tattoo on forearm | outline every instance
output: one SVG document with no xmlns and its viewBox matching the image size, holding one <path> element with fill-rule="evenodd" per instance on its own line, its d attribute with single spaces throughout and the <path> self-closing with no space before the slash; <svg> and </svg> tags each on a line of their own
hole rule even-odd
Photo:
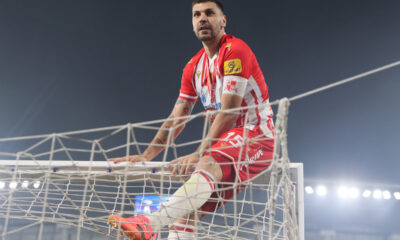
<svg viewBox="0 0 400 240">
<path fill-rule="evenodd" d="M 156 145 L 157 144 L 161 144 L 159 145 L 165 144 L 165 141 L 161 140 L 163 139 L 157 138 L 155 140 Z"/>
<path fill-rule="evenodd" d="M 185 108 L 184 106 L 183 112 L 185 115 L 189 115 L 191 112 L 191 107 L 187 106 Z"/>
<path fill-rule="evenodd" d="M 165 144 L 167 142 L 168 136 L 168 131 L 162 131 L 161 133 L 160 131 L 160 136 L 156 137 L 155 142 L 157 144 Z"/>
<path fill-rule="evenodd" d="M 178 98 L 176 102 L 176 105 L 184 103 L 186 101 L 184 99 Z"/>
<path fill-rule="evenodd" d="M 183 109 L 183 114 L 185 115 L 189 115 L 191 112 L 193 108 L 194 104 L 194 103 L 191 102 L 180 98 L 178 98 L 176 102 L 176 105 L 180 105 L 181 104 L 186 103 L 186 104 Z"/>
</svg>

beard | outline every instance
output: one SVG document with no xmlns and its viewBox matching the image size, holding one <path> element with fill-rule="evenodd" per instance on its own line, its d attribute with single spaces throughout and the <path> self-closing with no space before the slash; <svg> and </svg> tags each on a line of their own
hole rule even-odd
<svg viewBox="0 0 400 240">
<path fill-rule="evenodd" d="M 213 40 L 217 37 L 218 33 L 214 28 L 211 27 L 207 29 L 208 34 L 200 33 L 204 30 L 199 30 L 195 31 L 195 34 L 197 38 L 201 41 L 208 41 Z"/>
</svg>

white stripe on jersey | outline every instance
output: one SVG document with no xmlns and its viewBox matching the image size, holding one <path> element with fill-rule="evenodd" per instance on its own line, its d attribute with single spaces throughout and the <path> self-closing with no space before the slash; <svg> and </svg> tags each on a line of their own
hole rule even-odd
<svg viewBox="0 0 400 240">
<path fill-rule="evenodd" d="M 195 85 L 196 85 L 195 89 L 199 96 L 202 97 L 201 92 L 197 91 L 203 87 L 201 86 L 204 72 L 203 69 L 203 65 L 205 57 L 205 52 L 201 57 L 199 62 L 196 67 L 195 70 L 196 71 L 194 75 L 195 75 Z"/>
<path fill-rule="evenodd" d="M 198 97 L 196 96 L 192 96 L 181 93 L 180 92 L 180 96 L 191 99 L 197 100 Z"/>
</svg>

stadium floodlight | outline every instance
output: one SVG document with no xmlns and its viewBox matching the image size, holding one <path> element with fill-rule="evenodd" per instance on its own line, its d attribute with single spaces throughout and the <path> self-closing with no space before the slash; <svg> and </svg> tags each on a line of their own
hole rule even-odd
<svg viewBox="0 0 400 240">
<path fill-rule="evenodd" d="M 391 199 L 391 195 L 390 191 L 385 190 L 384 192 L 383 190 L 382 196 L 383 194 L 383 199 L 387 200 Z"/>
<path fill-rule="evenodd" d="M 305 189 L 306 193 L 309 194 L 313 194 L 314 192 L 313 188 L 310 186 L 306 186 Z"/>
<path fill-rule="evenodd" d="M 363 194 L 361 195 L 365 198 L 370 198 L 372 194 L 372 191 L 370 190 L 364 190 Z"/>
<path fill-rule="evenodd" d="M 376 190 L 374 190 L 373 194 L 373 198 L 377 199 L 381 199 L 382 197 L 382 191 L 378 189 Z"/>
<path fill-rule="evenodd" d="M 393 195 L 396 200 L 400 200 L 400 192 L 395 192 Z"/>
<path fill-rule="evenodd" d="M 349 194 L 349 190 L 348 189 L 346 186 L 340 186 L 337 193 L 339 194 L 337 195 L 341 198 L 347 198 Z"/>
<path fill-rule="evenodd" d="M 23 188 L 28 188 L 29 186 L 29 182 L 25 180 L 25 182 L 24 180 L 21 186 Z"/>
<path fill-rule="evenodd" d="M 322 196 L 328 195 L 327 194 L 327 188 L 325 186 L 321 185 L 319 186 L 317 186 L 316 191 L 317 195 Z"/>
<path fill-rule="evenodd" d="M 40 183 L 42 183 L 40 181 L 36 181 L 33 185 L 34 188 L 37 189 L 40 187 Z"/>
<path fill-rule="evenodd" d="M 13 181 L 9 183 L 9 188 L 12 189 L 16 189 L 18 185 L 19 184 L 15 181 Z"/>
<path fill-rule="evenodd" d="M 360 193 L 358 189 L 355 187 L 351 187 L 353 188 L 350 188 L 348 192 L 350 197 L 351 198 L 355 199 L 359 197 Z"/>
<path fill-rule="evenodd" d="M 0 189 L 4 189 L 6 184 L 4 183 L 6 182 L 0 181 Z"/>
</svg>

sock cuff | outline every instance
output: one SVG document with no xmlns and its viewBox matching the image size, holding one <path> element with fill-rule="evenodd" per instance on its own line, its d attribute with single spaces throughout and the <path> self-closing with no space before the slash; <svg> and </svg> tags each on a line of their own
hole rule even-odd
<svg viewBox="0 0 400 240">
<path fill-rule="evenodd" d="M 169 231 L 185 232 L 189 233 L 193 233 L 194 235 L 195 231 L 195 230 L 194 226 L 190 225 L 176 223 L 169 225 Z"/>
<path fill-rule="evenodd" d="M 216 190 L 215 189 L 215 180 L 211 173 L 208 172 L 204 170 L 198 170 L 192 173 L 194 174 L 191 175 L 197 174 L 201 175 L 204 179 L 205 178 L 210 185 L 212 191 Z"/>
</svg>

